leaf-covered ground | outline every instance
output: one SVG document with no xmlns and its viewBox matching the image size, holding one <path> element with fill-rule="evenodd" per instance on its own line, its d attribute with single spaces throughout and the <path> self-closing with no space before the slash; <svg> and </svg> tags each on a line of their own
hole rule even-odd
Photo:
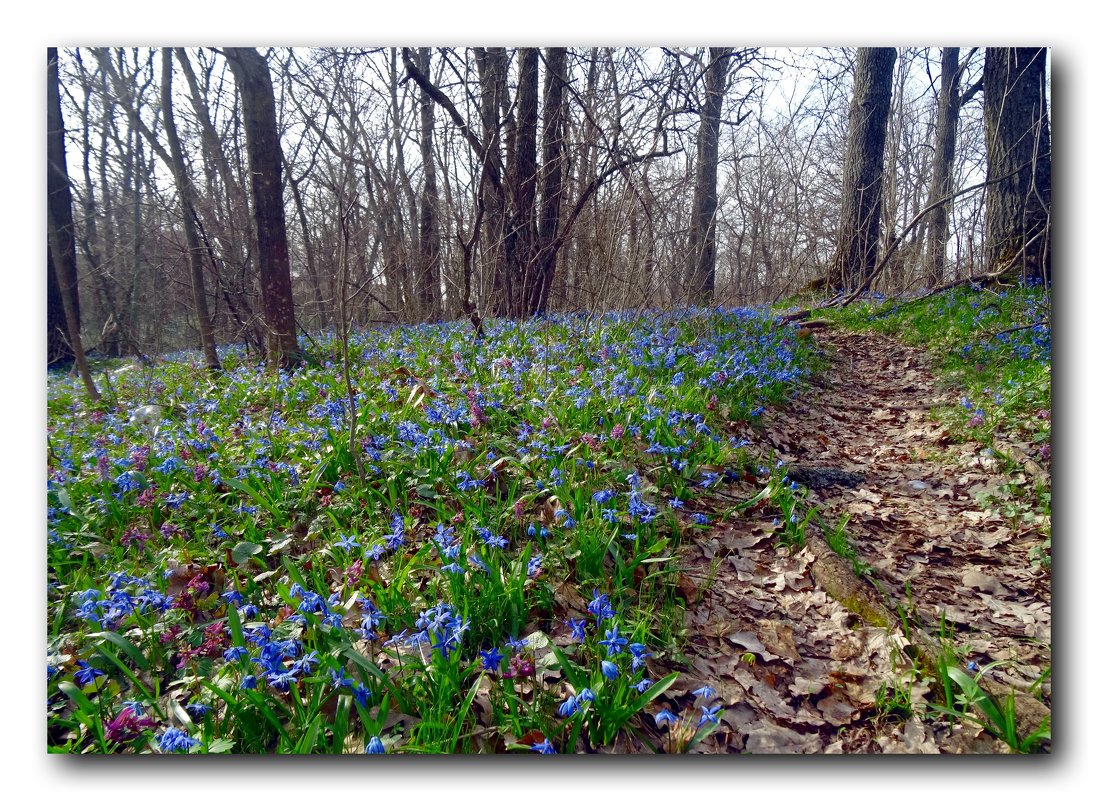
<svg viewBox="0 0 1098 801">
<path fill-rule="evenodd" d="M 764 441 L 785 464 L 838 469 L 862 479 L 853 486 L 831 483 L 811 491 L 809 499 L 824 527 L 845 521 L 847 552 L 877 591 L 905 615 L 908 624 L 943 637 L 964 669 L 1038 697 L 1037 716 L 1050 706 L 1051 617 L 1049 572 L 1033 554 L 1043 543 L 1048 522 L 1030 514 L 1026 524 L 987 499 L 1004 496 L 1003 488 L 1048 484 L 1046 465 L 1035 443 L 1005 443 L 998 449 L 1013 456 L 1012 470 L 977 442 L 956 442 L 933 410 L 958 405 L 962 393 L 946 388 L 924 352 L 879 335 L 824 328 L 815 334 L 832 365 L 811 393 L 801 394 L 789 407 L 766 414 Z M 729 702 L 714 750 L 796 753 L 959 753 L 1007 751 L 1006 746 L 971 724 L 928 713 L 940 694 L 940 679 L 902 653 L 910 641 L 902 628 L 876 628 L 819 590 L 810 573 L 812 551 L 772 547 L 782 521 L 747 513 L 707 532 L 693 543 L 688 574 L 713 584 L 689 610 L 683 625 L 690 633 L 684 658 L 694 666 L 689 678 L 714 685 Z"/>
</svg>

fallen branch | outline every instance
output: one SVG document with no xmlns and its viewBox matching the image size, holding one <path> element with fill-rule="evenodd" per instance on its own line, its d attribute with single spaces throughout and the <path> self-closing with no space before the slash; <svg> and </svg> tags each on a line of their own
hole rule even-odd
<svg viewBox="0 0 1098 801">
<path fill-rule="evenodd" d="M 905 650 L 908 656 L 936 681 L 940 680 L 939 667 L 945 654 L 938 641 L 916 628 L 904 628 L 901 621 L 873 586 L 855 576 L 848 562 L 833 551 L 820 534 L 809 532 L 806 536 L 806 546 L 815 558 L 811 568 L 812 577 L 820 588 L 841 605 L 871 626 L 903 632 L 911 642 Z M 1013 696 L 1018 730 L 1025 736 L 1040 729 L 1050 716 L 1050 710 L 1032 696 L 984 675 L 981 686 L 987 695 L 1002 705 L 1007 697 Z"/>
</svg>

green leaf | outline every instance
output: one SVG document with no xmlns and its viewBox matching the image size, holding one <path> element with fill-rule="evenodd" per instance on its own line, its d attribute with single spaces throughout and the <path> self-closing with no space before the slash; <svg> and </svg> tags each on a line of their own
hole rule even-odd
<svg viewBox="0 0 1098 801">
<path fill-rule="evenodd" d="M 261 545 L 245 541 L 236 544 L 231 551 L 231 556 L 235 565 L 241 565 L 261 553 L 263 549 Z"/>
<path fill-rule="evenodd" d="M 295 746 L 294 753 L 301 754 L 308 754 L 313 753 L 314 746 L 323 721 L 320 714 L 314 716 L 310 725 Z"/>
<path fill-rule="evenodd" d="M 129 678 L 129 679 L 141 692 L 144 697 L 150 701 L 155 702 L 156 696 L 134 673 L 116 654 L 101 644 L 97 644 L 96 648 L 99 652 Z"/>
<path fill-rule="evenodd" d="M 626 718 L 630 717 L 640 711 L 650 703 L 657 697 L 671 687 L 679 677 L 680 673 L 676 672 L 666 676 L 651 686 L 646 692 L 641 695 L 625 708 L 627 712 Z"/>
<path fill-rule="evenodd" d="M 231 752 L 235 744 L 233 740 L 219 738 L 212 741 L 206 750 L 207 753 L 214 754 Z"/>
<path fill-rule="evenodd" d="M 338 698 L 335 717 L 332 728 L 333 742 L 333 752 L 337 754 L 343 753 L 347 733 L 349 726 L 349 717 L 353 702 L 352 697 L 343 695 Z"/>
<path fill-rule="evenodd" d="M 248 484 L 239 480 L 223 476 L 222 481 L 223 484 L 246 494 L 266 510 L 278 521 L 284 520 L 284 516 L 277 507 L 273 505 L 269 499 L 256 489 Z"/>
<path fill-rule="evenodd" d="M 73 682 L 63 681 L 58 683 L 58 688 L 75 703 L 79 710 L 94 720 L 98 717 L 98 712 L 96 707 L 78 687 Z"/>
<path fill-rule="evenodd" d="M 235 647 L 245 647 L 245 641 L 241 621 L 238 613 L 234 605 L 230 603 L 226 605 L 226 615 L 230 630 L 232 642 Z"/>
<path fill-rule="evenodd" d="M 114 631 L 104 631 L 100 632 L 93 632 L 88 635 L 90 639 L 100 639 L 111 643 L 128 655 L 135 665 L 142 670 L 148 670 L 149 666 L 146 658 L 142 652 L 132 643 L 126 638 Z"/>
</svg>

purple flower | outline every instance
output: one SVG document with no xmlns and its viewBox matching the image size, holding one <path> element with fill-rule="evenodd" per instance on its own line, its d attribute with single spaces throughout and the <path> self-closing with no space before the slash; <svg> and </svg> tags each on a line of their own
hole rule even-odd
<svg viewBox="0 0 1098 801">
<path fill-rule="evenodd" d="M 556 752 L 549 740 L 545 739 L 538 743 L 531 745 L 531 750 L 536 751 L 542 754 L 555 754 Z"/>
</svg>

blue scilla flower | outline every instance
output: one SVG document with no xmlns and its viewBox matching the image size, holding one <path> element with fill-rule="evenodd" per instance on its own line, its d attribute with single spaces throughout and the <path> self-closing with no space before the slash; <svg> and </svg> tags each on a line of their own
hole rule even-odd
<svg viewBox="0 0 1098 801">
<path fill-rule="evenodd" d="M 382 740 L 376 735 L 371 737 L 364 750 L 365 753 L 374 755 L 379 754 L 385 754 L 386 750 Z"/>
<path fill-rule="evenodd" d="M 193 747 L 198 744 L 198 740 L 189 736 L 183 731 L 174 727 L 170 727 L 155 738 L 157 746 L 162 753 L 176 753 L 187 752 Z"/>
<path fill-rule="evenodd" d="M 536 743 L 530 746 L 531 750 L 544 754 L 555 754 L 556 752 L 550 741 L 546 739 L 538 743 Z"/>
<path fill-rule="evenodd" d="M 496 647 L 489 650 L 481 650 L 480 654 L 484 671 L 492 671 L 497 669 L 500 665 L 503 659 L 502 655 Z"/>
<path fill-rule="evenodd" d="M 223 657 L 226 663 L 237 661 L 239 662 L 243 662 L 247 655 L 247 649 L 240 646 L 234 646 L 225 650 Z"/>
<path fill-rule="evenodd" d="M 714 705 L 709 707 L 701 706 L 701 716 L 697 725 L 699 729 L 706 724 L 718 724 L 718 716 L 721 710 L 721 705 Z"/>
<path fill-rule="evenodd" d="M 589 613 L 595 616 L 598 623 L 600 623 L 604 620 L 613 617 L 615 613 L 611 606 L 608 596 L 600 593 L 596 593 L 593 599 L 588 605 L 587 609 Z"/>
<path fill-rule="evenodd" d="M 92 666 L 86 661 L 80 660 L 77 663 L 80 668 L 75 674 L 74 678 L 77 685 L 81 687 L 94 681 L 97 677 L 105 675 L 104 671 L 98 669 Z"/>
<path fill-rule="evenodd" d="M 564 702 L 559 705 L 558 710 L 558 714 L 562 717 L 570 717 L 582 710 L 575 696 L 569 696 Z"/>
<path fill-rule="evenodd" d="M 613 628 L 606 631 L 604 639 L 599 641 L 599 645 L 604 645 L 607 649 L 608 655 L 614 655 L 622 652 L 623 648 L 628 644 L 628 640 L 619 634 L 619 628 L 616 624 Z"/>
<path fill-rule="evenodd" d="M 661 723 L 670 725 L 678 720 L 677 716 L 668 709 L 662 709 L 655 717 L 655 721 L 658 726 Z"/>
<path fill-rule="evenodd" d="M 587 621 L 570 618 L 566 622 L 570 630 L 571 638 L 575 641 L 581 642 L 585 640 L 585 635 L 584 628 Z"/>
<path fill-rule="evenodd" d="M 158 472 L 167 475 L 182 469 L 184 466 L 183 462 L 175 456 L 170 456 L 154 469 Z"/>
<path fill-rule="evenodd" d="M 140 481 L 133 472 L 128 471 L 119 475 L 115 482 L 120 491 L 124 493 L 140 489 L 141 485 Z"/>
</svg>

